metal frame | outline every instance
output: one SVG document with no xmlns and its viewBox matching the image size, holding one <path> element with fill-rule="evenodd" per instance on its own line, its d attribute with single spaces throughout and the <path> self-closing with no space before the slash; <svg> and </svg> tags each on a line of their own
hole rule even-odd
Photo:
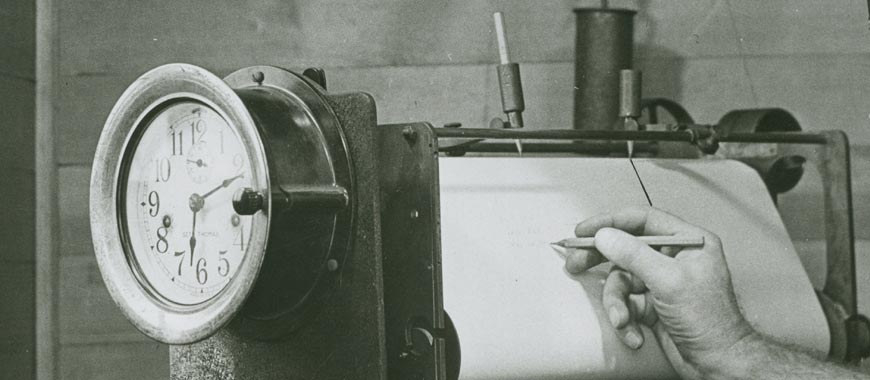
<svg viewBox="0 0 870 380">
<path fill-rule="evenodd" d="M 379 155 L 382 174 L 382 231 L 384 235 L 385 295 L 390 373 L 402 374 L 423 373 L 425 379 L 441 379 L 446 373 L 436 364 L 440 362 L 458 365 L 447 331 L 439 321 L 438 313 L 444 313 L 441 290 L 440 267 L 437 157 L 439 153 L 455 154 L 511 151 L 512 144 L 486 141 L 523 139 L 525 144 L 537 146 L 537 152 L 552 153 L 602 151 L 594 146 L 594 141 L 614 142 L 632 140 L 653 145 L 659 141 L 679 141 L 716 147 L 718 142 L 808 144 L 820 147 L 817 163 L 825 184 L 824 191 L 827 250 L 827 281 L 820 297 L 833 336 L 829 357 L 836 360 L 854 361 L 867 356 L 870 336 L 867 319 L 858 314 L 855 289 L 854 236 L 851 203 L 851 185 L 848 141 L 842 131 L 828 131 L 817 133 L 793 132 L 744 133 L 722 133 L 707 125 L 684 125 L 682 130 L 667 132 L 649 131 L 531 130 L 433 128 L 426 124 L 403 125 L 380 126 L 377 133 L 381 149 Z M 401 329 L 393 325 L 408 326 L 407 321 L 417 314 L 432 312 L 435 355 L 406 359 L 413 343 L 407 337 L 407 328 Z M 410 221 L 411 210 L 426 210 L 420 214 L 422 221 Z M 441 140 L 460 143 L 438 148 Z M 625 144 L 604 144 L 597 147 L 611 145 L 617 152 Z M 418 256 L 408 255 L 408 251 L 419 252 Z M 389 273 L 402 273 L 392 279 Z M 573 144 L 583 148 L 572 149 Z M 403 359 L 394 361 L 397 355 Z"/>
</svg>

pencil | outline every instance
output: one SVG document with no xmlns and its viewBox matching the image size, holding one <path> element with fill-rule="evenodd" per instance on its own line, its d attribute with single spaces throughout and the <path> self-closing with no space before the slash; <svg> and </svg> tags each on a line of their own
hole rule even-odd
<svg viewBox="0 0 870 380">
<path fill-rule="evenodd" d="M 655 247 L 669 246 L 682 247 L 700 247 L 704 245 L 704 236 L 639 236 L 637 238 L 647 245 Z M 550 244 L 565 248 L 579 248 L 584 249 L 595 248 L 594 237 L 586 237 L 582 238 L 568 238 Z"/>
</svg>

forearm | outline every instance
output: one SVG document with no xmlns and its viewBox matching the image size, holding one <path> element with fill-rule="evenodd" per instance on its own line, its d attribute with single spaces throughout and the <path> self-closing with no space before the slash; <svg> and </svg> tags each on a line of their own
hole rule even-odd
<svg viewBox="0 0 870 380">
<path fill-rule="evenodd" d="M 758 334 L 753 334 L 730 349 L 728 357 L 722 357 L 717 360 L 711 361 L 710 365 L 700 369 L 706 379 L 727 380 L 760 379 L 770 380 L 789 379 L 870 379 L 870 376 L 834 363 L 822 361 L 808 354 L 765 338 Z"/>
</svg>

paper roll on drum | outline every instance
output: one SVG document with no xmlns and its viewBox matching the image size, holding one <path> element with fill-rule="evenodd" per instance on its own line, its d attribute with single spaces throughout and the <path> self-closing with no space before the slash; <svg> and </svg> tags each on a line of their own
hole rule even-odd
<svg viewBox="0 0 870 380">
<path fill-rule="evenodd" d="M 639 351 L 626 348 L 616 337 L 599 300 L 607 266 L 573 277 L 563 271 L 564 260 L 550 248 L 548 243 L 572 236 L 575 224 L 590 216 L 648 202 L 627 159 L 603 158 L 441 158 L 440 163 L 444 304 L 456 327 L 461 345 L 462 362 L 460 379 L 643 379 L 677 378 L 650 330 L 644 330 L 646 343 Z M 722 238 L 738 301 L 747 319 L 762 332 L 779 340 L 826 352 L 829 344 L 827 325 L 809 280 L 762 182 L 751 168 L 730 160 L 634 160 L 654 205 L 717 233 Z"/>
</svg>

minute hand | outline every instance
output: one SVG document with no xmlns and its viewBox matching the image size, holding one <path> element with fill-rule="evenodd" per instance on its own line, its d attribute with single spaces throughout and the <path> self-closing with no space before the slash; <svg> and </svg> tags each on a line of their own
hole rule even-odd
<svg viewBox="0 0 870 380">
<path fill-rule="evenodd" d="M 237 179 L 242 177 L 243 175 L 244 174 L 240 174 L 233 177 L 223 180 L 221 184 L 209 191 L 203 195 L 202 194 L 202 199 L 204 199 L 211 195 L 220 189 L 228 187 L 231 183 Z"/>
</svg>

